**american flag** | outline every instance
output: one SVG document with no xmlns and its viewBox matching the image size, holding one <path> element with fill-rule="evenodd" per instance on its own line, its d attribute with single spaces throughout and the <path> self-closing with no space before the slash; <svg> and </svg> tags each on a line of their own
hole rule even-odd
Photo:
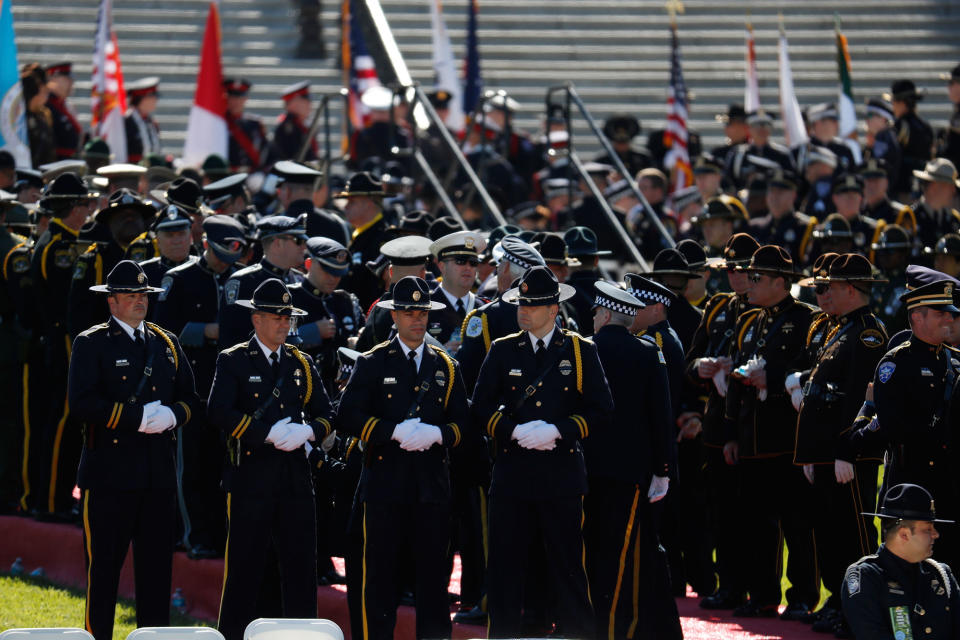
<svg viewBox="0 0 960 640">
<path fill-rule="evenodd" d="M 687 128 L 688 108 L 687 88 L 683 78 L 676 25 L 671 26 L 671 69 L 667 103 L 667 122 L 664 142 L 668 150 L 665 156 L 664 165 L 671 173 L 671 194 L 692 184 L 692 172 L 688 150 L 688 132 Z"/>
<path fill-rule="evenodd" d="M 367 111 L 359 99 L 368 88 L 381 85 L 377 75 L 374 61 L 366 46 L 361 28 L 358 2 L 354 0 L 344 0 L 342 7 L 342 67 L 346 76 L 344 84 L 349 87 L 349 119 L 353 129 L 360 129 L 364 127 Z"/>
<path fill-rule="evenodd" d="M 480 56 L 478 44 L 477 23 L 477 17 L 478 11 L 477 0 L 471 0 L 467 5 L 467 37 L 463 76 L 464 80 L 462 103 L 463 112 L 468 116 L 475 110 L 481 96 L 483 87 L 480 64 Z"/>
<path fill-rule="evenodd" d="M 95 47 L 93 56 L 92 71 L 91 129 L 94 136 L 102 138 L 107 142 L 113 154 L 115 162 L 125 162 L 127 158 L 127 149 L 124 116 L 127 108 L 125 91 L 116 35 L 112 26 L 112 0 L 102 0 L 99 8 L 94 43 Z"/>
</svg>

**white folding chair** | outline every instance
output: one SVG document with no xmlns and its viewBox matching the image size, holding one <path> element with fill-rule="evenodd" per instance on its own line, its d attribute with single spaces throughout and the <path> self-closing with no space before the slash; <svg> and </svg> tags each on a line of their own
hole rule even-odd
<svg viewBox="0 0 960 640">
<path fill-rule="evenodd" d="M 223 636 L 218 630 L 207 627 L 144 627 L 133 630 L 127 637 L 127 640 L 224 640 Z"/>
<path fill-rule="evenodd" d="M 84 629 L 76 628 L 13 628 L 0 633 L 0 640 L 93 640 L 93 636 Z"/>
<path fill-rule="evenodd" d="M 252 621 L 246 628 L 244 634 L 244 640 L 344 640 L 344 634 L 337 624 L 332 621 L 324 619 L 299 619 L 262 618 Z"/>
</svg>

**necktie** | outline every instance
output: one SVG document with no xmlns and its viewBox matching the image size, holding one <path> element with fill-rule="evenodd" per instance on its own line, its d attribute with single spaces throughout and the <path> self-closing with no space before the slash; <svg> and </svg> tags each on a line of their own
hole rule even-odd
<svg viewBox="0 0 960 640">
<path fill-rule="evenodd" d="M 416 361 L 416 351 L 412 350 L 408 352 L 409 361 L 413 376 L 416 378 L 418 371 L 418 367 Z"/>
<path fill-rule="evenodd" d="M 142 348 L 145 344 L 143 333 L 140 329 L 135 329 L 135 342 L 137 346 Z"/>
<path fill-rule="evenodd" d="M 458 299 L 456 307 L 456 310 L 462 322 L 465 317 L 465 307 L 462 299 Z"/>
<path fill-rule="evenodd" d="M 536 357 L 538 372 L 542 367 L 546 357 L 546 346 L 543 339 L 538 339 L 537 342 Z"/>
<path fill-rule="evenodd" d="M 279 373 L 279 358 L 278 353 L 275 352 L 270 354 L 271 365 L 275 378 Z"/>
</svg>

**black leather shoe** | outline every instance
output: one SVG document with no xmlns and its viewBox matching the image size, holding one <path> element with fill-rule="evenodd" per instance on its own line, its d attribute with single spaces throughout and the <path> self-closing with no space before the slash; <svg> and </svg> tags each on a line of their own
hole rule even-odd
<svg viewBox="0 0 960 640">
<path fill-rule="evenodd" d="M 325 580 L 325 584 L 331 585 L 336 584 L 346 584 L 346 579 L 345 575 L 339 573 L 334 569 L 332 569 L 323 574 L 322 578 Z"/>
<path fill-rule="evenodd" d="M 734 609 L 732 615 L 736 617 L 769 618 L 776 617 L 778 613 L 778 605 L 761 606 L 749 601 L 744 604 Z"/>
<path fill-rule="evenodd" d="M 459 610 L 453 617 L 453 622 L 458 624 L 485 625 L 487 622 L 487 614 L 481 610 L 479 606 L 475 606 L 471 608 Z"/>
<path fill-rule="evenodd" d="M 741 595 L 736 595 L 724 590 L 720 590 L 710 595 L 702 598 L 699 603 L 699 608 L 710 610 L 729 610 L 737 607 L 744 603 L 745 598 Z"/>
<path fill-rule="evenodd" d="M 833 633 L 837 622 L 842 618 L 842 614 L 838 611 L 833 609 L 829 610 L 825 609 L 821 611 L 821 616 L 812 623 L 812 628 L 815 632 L 824 633 Z"/>
<path fill-rule="evenodd" d="M 810 612 L 809 607 L 803 603 L 793 603 L 788 605 L 780 615 L 780 619 L 786 621 L 802 621 Z"/>
</svg>

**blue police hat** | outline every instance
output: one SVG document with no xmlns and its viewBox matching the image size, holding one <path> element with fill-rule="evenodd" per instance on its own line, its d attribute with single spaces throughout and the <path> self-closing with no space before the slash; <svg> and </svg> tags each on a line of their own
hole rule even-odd
<svg viewBox="0 0 960 640">
<path fill-rule="evenodd" d="M 130 260 L 122 260 L 109 272 L 104 285 L 97 285 L 89 287 L 90 291 L 101 293 L 115 294 L 120 293 L 160 293 L 165 291 L 161 288 L 153 287 L 149 285 L 147 277 L 139 263 Z"/>
<path fill-rule="evenodd" d="M 210 206 L 215 209 L 230 199 L 238 196 L 242 196 L 249 200 L 249 194 L 245 186 L 248 173 L 241 172 L 221 179 L 211 183 L 203 187 L 202 191 Z"/>
<path fill-rule="evenodd" d="M 192 224 L 192 219 L 188 213 L 181 208 L 173 204 L 168 204 L 159 212 L 152 226 L 155 231 L 170 231 L 178 229 L 189 228 Z"/>
<path fill-rule="evenodd" d="M 314 237 L 307 241 L 306 247 L 311 259 L 316 261 L 331 275 L 342 277 L 348 273 L 351 263 L 350 255 L 347 249 L 340 243 L 332 239 L 321 237 Z"/>
<path fill-rule="evenodd" d="M 247 247 L 247 242 L 243 225 L 239 221 L 228 215 L 213 215 L 204 219 L 202 226 L 208 245 L 219 260 L 231 265 L 244 255 Z"/>
<path fill-rule="evenodd" d="M 307 312 L 293 306 L 292 297 L 286 285 L 280 280 L 276 278 L 270 278 L 259 285 L 254 292 L 251 300 L 236 300 L 236 305 L 258 311 L 284 316 L 305 316 Z"/>
<path fill-rule="evenodd" d="M 307 239 L 305 227 L 306 216 L 302 216 L 295 218 L 290 216 L 280 215 L 273 215 L 261 219 L 255 224 L 259 232 L 260 240 L 279 235 L 289 235 L 302 238 Z"/>
</svg>

